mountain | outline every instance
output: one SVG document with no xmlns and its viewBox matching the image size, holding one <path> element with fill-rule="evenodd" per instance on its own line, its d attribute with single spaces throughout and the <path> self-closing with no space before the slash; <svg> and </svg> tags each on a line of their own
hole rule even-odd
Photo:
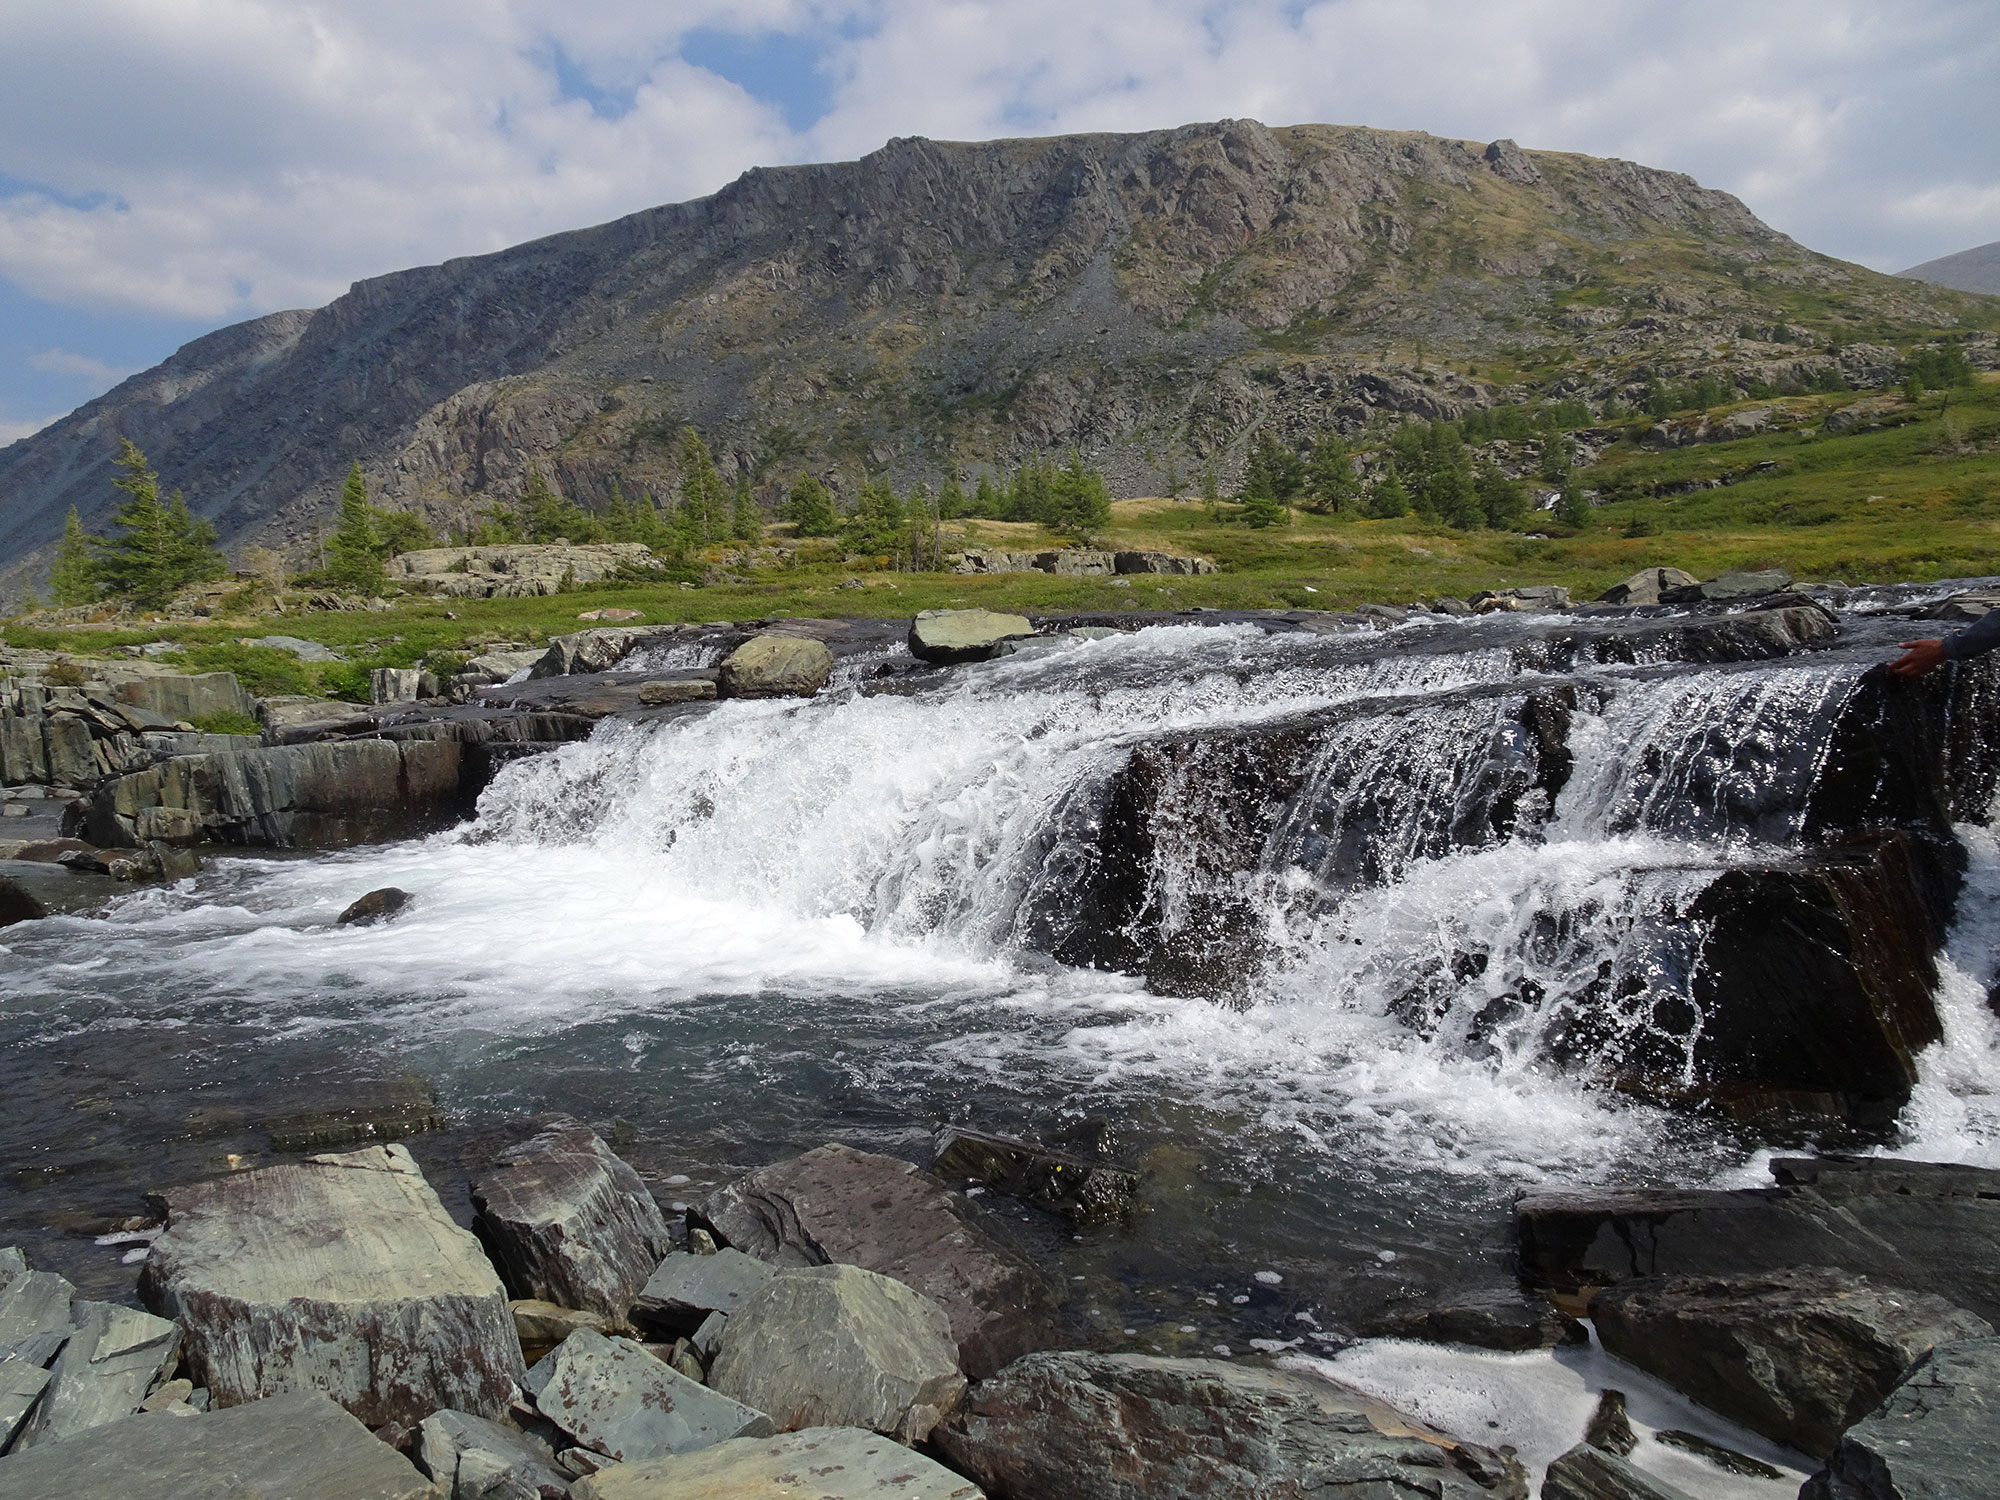
<svg viewBox="0 0 2000 1500">
<path fill-rule="evenodd" d="M 1929 261 L 1897 273 L 1899 277 L 1927 282 L 1963 291 L 2000 296 L 2000 240 L 1991 243 Z"/>
<path fill-rule="evenodd" d="M 857 162 L 752 170 L 717 194 L 484 255 L 365 280 L 323 309 L 273 314 L 211 334 L 0 455 L 0 550 L 17 594 L 73 504 L 95 525 L 107 514 L 115 439 L 129 435 L 224 537 L 307 552 L 353 459 L 382 496 L 450 524 L 518 490 L 531 463 L 582 500 L 671 487 L 674 437 L 689 422 L 707 434 L 725 470 L 780 481 L 809 466 L 848 485 L 882 470 L 904 483 L 1081 447 L 1129 494 L 1216 466 L 1227 479 L 1262 424 L 1300 439 L 1330 422 L 1356 429 L 1380 411 L 1436 416 L 1528 395 L 1642 394 L 1648 380 L 1721 367 L 1745 379 L 1805 379 L 1840 362 L 1857 379 L 1887 378 L 1895 359 L 1878 341 L 2000 325 L 2000 303 L 1882 275 L 1806 251 L 1727 195 L 1634 163 L 1359 128 L 1227 121 L 1163 131 L 961 143 L 901 138 Z"/>
</svg>

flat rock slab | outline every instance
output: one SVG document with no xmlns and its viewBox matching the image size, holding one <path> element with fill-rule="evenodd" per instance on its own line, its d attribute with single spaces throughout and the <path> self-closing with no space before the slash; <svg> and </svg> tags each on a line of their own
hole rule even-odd
<svg viewBox="0 0 2000 1500">
<path fill-rule="evenodd" d="M 1917 1362 L 1881 1407 L 1843 1434 L 1826 1469 L 1810 1478 L 1801 1489 L 1800 1500 L 1978 1500 L 2000 1494 L 2000 1337 L 1941 1344 Z"/>
<path fill-rule="evenodd" d="M 51 1444 L 134 1414 L 156 1384 L 164 1379 L 178 1358 L 183 1333 L 175 1323 L 138 1310 L 100 1302 L 79 1301 L 72 1306 L 73 1330 L 50 1370 L 46 1389 L 11 1447 L 11 1453 Z"/>
<path fill-rule="evenodd" d="M 987 660 L 1001 653 L 1010 640 L 1035 635 L 1035 627 L 1023 616 L 975 608 L 958 610 L 941 609 L 919 612 L 912 621 L 908 638 L 909 649 L 918 659 L 938 665 Z"/>
<path fill-rule="evenodd" d="M 682 1375 L 634 1343 L 581 1329 L 531 1369 L 524 1380 L 542 1414 L 585 1447 L 616 1461 L 627 1461 L 688 1452 L 737 1436 L 765 1436 L 775 1430 L 769 1417 Z"/>
<path fill-rule="evenodd" d="M 1116 1497 L 1120 1500 L 1187 1500 L 1216 1496 L 1311 1496 L 1318 1500 L 1370 1500 L 1389 1495 L 1424 1495 L 1436 1500 L 1526 1500 L 1526 1475 L 1511 1457 L 1424 1428 L 1357 1392 L 1308 1375 L 1207 1360 L 1066 1352 L 1030 1354 L 976 1387 L 964 1409 L 932 1435 L 947 1460 L 993 1493 L 1017 1497 Z"/>
<path fill-rule="evenodd" d="M 599 1314 L 616 1326 L 625 1326 L 633 1301 L 673 1245 L 666 1221 L 638 1174 L 590 1129 L 574 1124 L 546 1131 L 506 1151 L 497 1168 L 472 1183 L 475 1228 L 512 1295 Z"/>
<path fill-rule="evenodd" d="M 306 1388 L 326 1391 L 366 1423 L 412 1426 L 444 1407 L 492 1416 L 502 1414 L 525 1371 L 504 1289 L 475 1238 L 452 1221 L 404 1147 L 391 1144 L 223 1177 L 157 1195 L 168 1222 L 146 1263 L 140 1290 L 154 1310 L 175 1317 L 187 1332 L 186 1357 L 194 1377 L 221 1407 Z"/>
<path fill-rule="evenodd" d="M 1635 1467 L 1622 1458 L 1586 1444 L 1570 1449 L 1549 1465 L 1540 1494 L 1543 1500 L 1695 1500 L 1683 1491 Z"/>
<path fill-rule="evenodd" d="M 323 1394 L 303 1392 L 205 1414 L 153 1413 L 133 1416 L 95 1429 L 83 1440 L 53 1444 L 0 1460 L 0 1500 L 282 1500 L 436 1500 L 436 1491 L 412 1464 Z"/>
<path fill-rule="evenodd" d="M 426 1418 L 419 1429 L 419 1466 L 438 1484 L 446 1500 L 538 1500 L 544 1487 L 559 1491 L 567 1487 L 568 1478 L 554 1468 L 552 1452 L 540 1439 L 488 1419 L 460 1412 L 443 1411 Z"/>
<path fill-rule="evenodd" d="M 1986 1321 L 1929 1294 L 1876 1285 L 1850 1273 L 1820 1268 L 1805 1268 L 1738 1279 L 1670 1278 L 1629 1282 L 1598 1294 L 1590 1311 L 1606 1351 L 1657 1376 L 1703 1405 L 1788 1446 L 1823 1459 L 1831 1453 L 1842 1432 L 1883 1401 L 1916 1358 L 1937 1344 L 1992 1334 Z"/>
<path fill-rule="evenodd" d="M 579 1482 L 571 1491 L 574 1500 L 782 1500 L 984 1500 L 983 1492 L 974 1484 L 888 1438 L 862 1429 L 819 1427 L 768 1438 L 742 1438 L 718 1444 L 693 1454 L 609 1467 Z"/>
<path fill-rule="evenodd" d="M 835 1144 L 756 1171 L 714 1192 L 704 1204 L 704 1217 L 721 1241 L 778 1266 L 849 1263 L 892 1277 L 937 1302 L 948 1314 L 964 1372 L 978 1378 L 1035 1345 L 1044 1336 L 1054 1294 L 1042 1275 L 961 1217 L 944 1185 L 905 1162 Z"/>
<path fill-rule="evenodd" d="M 15 1344 L 39 1334 L 57 1332 L 66 1334 L 71 1325 L 71 1309 L 75 1289 L 68 1281 L 55 1273 L 21 1270 L 0 1280 L 0 1353 Z"/>
<path fill-rule="evenodd" d="M 1362 1330 L 1369 1337 L 1398 1338 L 1433 1343 L 1453 1343 L 1494 1350 L 1516 1352 L 1589 1343 L 1589 1333 L 1580 1322 L 1563 1314 L 1545 1300 L 1501 1292 L 1482 1291 L 1438 1300 L 1420 1307 L 1394 1309 L 1378 1317 Z"/>
<path fill-rule="evenodd" d="M 667 1256 L 648 1279 L 634 1302 L 634 1317 L 642 1326 L 666 1336 L 692 1335 L 715 1313 L 731 1314 L 776 1274 L 771 1264 L 733 1248 L 725 1248 L 710 1256 L 677 1251 Z"/>
<path fill-rule="evenodd" d="M 0 1455 L 10 1451 L 11 1444 L 51 1378 L 49 1372 L 33 1359 L 15 1357 L 0 1359 Z"/>
<path fill-rule="evenodd" d="M 822 1426 L 869 1428 L 911 1444 L 921 1442 L 941 1418 L 956 1407 L 966 1388 L 946 1314 L 935 1302 L 890 1278 L 847 1264 L 780 1272 L 727 1320 L 707 1381 L 713 1388 L 769 1415 L 782 1431 Z"/>
</svg>

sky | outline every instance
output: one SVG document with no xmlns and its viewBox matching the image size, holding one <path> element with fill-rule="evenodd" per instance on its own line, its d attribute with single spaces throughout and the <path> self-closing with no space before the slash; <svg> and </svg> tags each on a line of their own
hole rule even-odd
<svg viewBox="0 0 2000 1500">
<path fill-rule="evenodd" d="M 1890 271 L 2000 237 L 2000 4 L 1976 0 L 937 0 L 0 0 L 0 444 L 25 435 L 208 330 L 280 308 L 324 305 L 359 278 L 511 244 L 714 191 L 751 166 L 855 158 L 900 135 L 955 139 L 1156 128 L 1229 117 L 1365 125 L 1634 159 L 1737 193 L 1764 219 L 1815 249 Z"/>
</svg>

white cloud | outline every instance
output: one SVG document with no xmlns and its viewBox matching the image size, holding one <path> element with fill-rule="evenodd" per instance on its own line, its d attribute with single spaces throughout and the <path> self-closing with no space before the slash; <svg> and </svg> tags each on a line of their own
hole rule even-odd
<svg viewBox="0 0 2000 1500">
<path fill-rule="evenodd" d="M 93 357 L 51 348 L 30 357 L 28 362 L 31 368 L 45 373 L 85 380 L 108 387 L 130 375 L 134 371 L 114 367 Z"/>
<path fill-rule="evenodd" d="M 1138 130 L 1226 116 L 1377 125 L 1634 158 L 1740 192 L 1765 217 L 1813 246 L 1891 269 L 2000 235 L 2000 34 L 1988 0 L 1777 0 L 1608 6 L 1596 0 L 1109 0 L 595 0 L 349 0 L 338 6 L 252 0 L 0 0 L 0 175 L 26 186 L 0 194 L 0 274 L 37 296 L 76 305 L 218 320 L 329 299 L 358 277 L 473 252 L 714 190 L 749 165 L 859 155 L 895 135 L 977 138 L 1071 130 Z M 679 58 L 683 38 L 702 27 L 816 37 L 833 94 L 830 113 L 802 133 L 786 126 L 784 109 Z M 558 59 L 617 107 L 563 94 Z"/>
</svg>

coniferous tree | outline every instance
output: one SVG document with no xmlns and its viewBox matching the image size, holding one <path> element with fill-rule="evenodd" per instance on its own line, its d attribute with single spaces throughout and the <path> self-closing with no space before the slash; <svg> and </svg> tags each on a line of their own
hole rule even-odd
<svg viewBox="0 0 2000 1500">
<path fill-rule="evenodd" d="M 747 542 L 760 539 L 763 534 L 763 517 L 755 499 L 747 472 L 739 471 L 735 492 L 732 522 L 732 533 L 735 540 Z"/>
<path fill-rule="evenodd" d="M 1339 434 L 1328 431 L 1315 447 L 1307 472 L 1306 491 L 1313 509 L 1322 513 L 1339 514 L 1359 496 L 1360 482 L 1354 470 L 1351 449 Z"/>
<path fill-rule="evenodd" d="M 1592 519 L 1592 506 L 1573 474 L 1564 478 L 1555 507 L 1555 518 L 1562 524 L 1577 530 L 1588 526 Z"/>
<path fill-rule="evenodd" d="M 839 534 L 841 519 L 830 492 L 822 481 L 811 475 L 802 475 L 792 486 L 786 501 L 784 518 L 793 524 L 795 534 L 800 537 L 829 537 Z"/>
<path fill-rule="evenodd" d="M 953 466 L 948 472 L 937 498 L 937 512 L 940 519 L 949 520 L 960 519 L 968 514 L 968 504 L 957 468 Z"/>
<path fill-rule="evenodd" d="M 1507 476 L 1495 463 L 1487 462 L 1480 466 L 1476 483 L 1477 500 L 1486 525 L 1495 529 L 1510 529 L 1518 526 L 1528 512 L 1528 499 L 1524 482 Z"/>
<path fill-rule="evenodd" d="M 1432 509 L 1438 519 L 1457 529 L 1477 529 L 1485 524 L 1485 517 L 1470 473 L 1457 463 L 1439 469 L 1430 476 L 1426 491 Z"/>
<path fill-rule="evenodd" d="M 855 513 L 849 518 L 845 529 L 847 542 L 854 551 L 863 555 L 894 555 L 902 545 L 906 514 L 904 503 L 888 480 L 884 478 L 864 485 L 860 493 Z"/>
<path fill-rule="evenodd" d="M 130 498 L 112 514 L 120 533 L 96 543 L 98 575 L 109 591 L 153 607 L 164 606 L 185 586 L 221 577 L 226 569 L 212 524 L 193 516 L 178 491 L 169 503 L 160 501 L 157 473 L 149 468 L 144 454 L 127 438 L 114 464 L 125 472 L 112 482 Z"/>
<path fill-rule="evenodd" d="M 584 543 L 600 539 L 603 530 L 594 519 L 578 505 L 558 493 L 548 483 L 539 466 L 531 466 L 517 507 L 519 531 L 527 541 Z"/>
<path fill-rule="evenodd" d="M 379 594 L 386 585 L 380 541 L 361 468 L 357 460 L 351 467 L 343 486 L 336 526 L 327 543 L 328 559 L 324 575 L 332 586 L 367 595 Z"/>
<path fill-rule="evenodd" d="M 1005 497 L 995 485 L 991 473 L 982 473 L 979 478 L 972 503 L 972 515 L 987 519 L 1000 519 L 1005 507 Z"/>
<path fill-rule="evenodd" d="M 1070 461 L 1063 469 L 1050 472 L 1041 520 L 1052 529 L 1073 536 L 1086 536 L 1108 524 L 1110 519 L 1110 499 L 1107 482 L 1099 471 L 1085 463 L 1078 451 L 1073 450 Z"/>
<path fill-rule="evenodd" d="M 723 539 L 729 529 L 726 507 L 726 488 L 708 447 L 694 428 L 690 426 L 683 429 L 678 456 L 680 474 L 678 503 L 675 510 L 677 529 L 690 545 L 705 546 Z"/>
<path fill-rule="evenodd" d="M 1401 476 L 1392 457 L 1371 488 L 1368 505 L 1368 514 L 1375 519 L 1396 519 L 1408 514 L 1411 506 L 1409 491 Z"/>
<path fill-rule="evenodd" d="M 77 509 L 70 507 L 49 578 L 50 600 L 57 606 L 78 606 L 96 601 L 102 595 L 98 567 L 92 552 L 92 538 L 84 531 Z"/>
</svg>

